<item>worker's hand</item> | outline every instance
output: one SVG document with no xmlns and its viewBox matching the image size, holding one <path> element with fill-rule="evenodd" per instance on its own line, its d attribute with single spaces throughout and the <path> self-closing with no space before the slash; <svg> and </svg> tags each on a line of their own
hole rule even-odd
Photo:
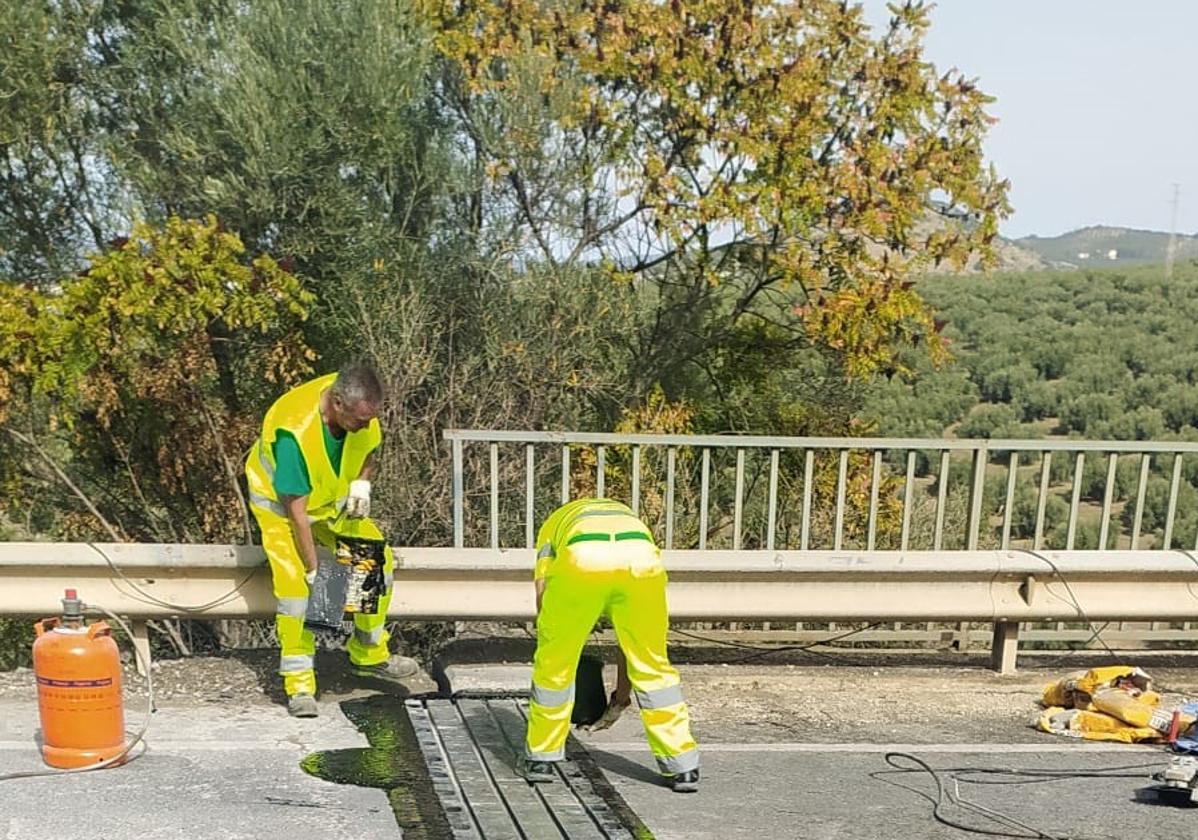
<svg viewBox="0 0 1198 840">
<path fill-rule="evenodd" d="M 615 692 L 612 692 L 605 711 L 594 724 L 578 726 L 579 731 L 596 732 L 610 728 L 630 705 L 630 697 L 618 698 Z"/>
<path fill-rule="evenodd" d="M 317 566 L 313 566 L 312 568 L 306 570 L 304 576 L 305 580 L 310 588 L 314 583 L 317 576 Z"/>
<path fill-rule="evenodd" d="M 359 479 L 351 482 L 349 488 L 346 506 L 346 513 L 349 518 L 363 518 L 369 516 L 370 510 L 370 500 L 371 484 L 369 480 Z"/>
</svg>

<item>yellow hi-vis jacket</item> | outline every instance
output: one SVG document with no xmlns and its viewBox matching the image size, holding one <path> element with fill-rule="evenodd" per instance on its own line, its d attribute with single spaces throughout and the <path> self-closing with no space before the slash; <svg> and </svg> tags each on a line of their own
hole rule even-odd
<svg viewBox="0 0 1198 840">
<path fill-rule="evenodd" d="M 566 560 L 575 569 L 586 572 L 608 571 L 616 567 L 628 567 L 636 577 L 662 572 L 659 551 L 648 528 L 626 505 L 607 498 L 581 498 L 557 508 L 542 525 L 536 541 L 537 557 L 533 577 L 538 580 L 551 574 L 556 561 Z"/>
<path fill-rule="evenodd" d="M 381 430 L 376 417 L 361 431 L 347 433 L 342 453 L 339 473 L 334 472 L 324 445 L 320 407 L 321 394 L 334 383 L 337 374 L 329 374 L 300 385 L 280 397 L 265 414 L 261 435 L 246 457 L 246 472 L 251 504 L 282 516 L 287 516 L 274 488 L 275 457 L 274 444 L 280 431 L 290 432 L 298 443 L 304 458 L 311 487 L 306 503 L 310 522 L 335 520 L 345 507 L 349 483 L 357 478 L 367 457 L 381 443 Z"/>
</svg>

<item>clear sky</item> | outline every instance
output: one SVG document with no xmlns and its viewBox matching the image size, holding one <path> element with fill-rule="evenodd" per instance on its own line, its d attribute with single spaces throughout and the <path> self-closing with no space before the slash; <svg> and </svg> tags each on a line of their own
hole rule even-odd
<svg viewBox="0 0 1198 840">
<path fill-rule="evenodd" d="M 952 66 L 979 80 L 981 89 L 997 98 L 990 111 L 1001 121 L 992 128 L 985 148 L 1002 176 L 1010 179 L 1014 213 L 1001 228 L 1004 236 L 1053 235 L 1096 223 L 1168 231 L 1174 182 L 1180 184 L 1178 232 L 1198 233 L 1198 0 L 941 0 L 931 12 L 932 25 L 926 40 L 926 56 L 942 71 Z M 868 21 L 878 26 L 888 20 L 885 0 L 862 0 Z"/>
</svg>

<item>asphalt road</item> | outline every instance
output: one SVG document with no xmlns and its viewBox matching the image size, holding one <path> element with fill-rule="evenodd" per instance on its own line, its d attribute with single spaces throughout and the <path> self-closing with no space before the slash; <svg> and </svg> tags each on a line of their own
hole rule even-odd
<svg viewBox="0 0 1198 840">
<path fill-rule="evenodd" d="M 703 748 L 701 792 L 682 796 L 662 786 L 654 774 L 637 715 L 628 713 L 609 731 L 581 737 L 609 781 L 658 840 L 798 838 L 849 840 L 935 840 L 976 836 L 936 822 L 932 814 L 937 782 L 926 772 L 896 772 L 884 759 L 888 751 L 913 753 L 935 768 L 1013 768 L 1064 771 L 1064 779 L 963 776 L 957 790 L 967 801 L 1010 816 L 1048 836 L 1073 840 L 1175 840 L 1198 837 L 1198 809 L 1164 806 L 1148 793 L 1151 772 L 1168 761 L 1161 748 L 1075 742 L 1031 731 L 1033 678 L 988 684 L 987 698 L 1009 689 L 1013 714 L 991 718 L 961 712 L 915 714 L 900 703 L 889 726 L 882 706 L 863 725 L 848 714 L 825 717 L 823 727 L 786 725 L 803 714 L 776 698 L 781 670 L 755 678 L 738 672 L 689 670 L 683 676 L 696 699 L 697 731 Z M 148 750 L 126 766 L 89 774 L 0 781 L 0 840 L 287 840 L 401 837 L 401 831 L 384 789 L 328 782 L 304 773 L 299 763 L 312 753 L 368 747 L 366 736 L 345 716 L 338 695 L 321 700 L 321 718 L 293 721 L 279 705 L 228 699 L 199 702 L 180 698 L 163 703 L 151 722 Z M 36 705 L 31 696 L 0 697 L 0 775 L 41 768 Z M 827 682 L 828 703 L 850 706 L 844 686 L 860 672 L 832 668 L 796 677 L 796 685 L 811 685 L 816 676 Z M 1029 830 L 988 821 L 979 813 L 944 801 L 942 817 L 976 827 L 1035 837 Z M 928 678 L 933 687 L 982 678 L 963 670 L 959 679 L 939 671 Z M 1128 766 L 1124 776 L 1076 777 L 1070 772 L 1103 770 Z M 141 711 L 135 698 L 126 713 L 130 726 L 141 722 Z M 881 679 L 866 671 L 860 680 Z M 977 780 L 1022 783 L 977 784 Z"/>
<path fill-rule="evenodd" d="M 592 736 L 588 747 L 607 777 L 658 840 L 702 840 L 720 838 L 809 838 L 813 840 L 875 840 L 960 838 L 966 833 L 935 823 L 931 810 L 936 784 L 927 773 L 896 773 L 883 758 L 889 749 L 912 752 L 936 768 L 977 767 L 1096 771 L 1117 766 L 1149 765 L 1128 770 L 1132 777 L 1078 778 L 1023 784 L 961 785 L 961 796 L 1061 838 L 1168 840 L 1198 836 L 1198 809 L 1168 808 L 1143 797 L 1152 769 L 1166 760 L 1159 750 L 1047 740 L 1045 744 L 892 744 L 868 742 L 751 744 L 719 741 L 704 744 L 702 792 L 684 797 L 659 785 L 631 715 L 602 737 Z M 401 837 L 383 790 L 328 783 L 304 774 L 298 763 L 311 752 L 365 746 L 365 739 L 341 714 L 337 704 L 327 703 L 318 721 L 294 721 L 270 706 L 239 710 L 209 706 L 162 709 L 154 718 L 148 751 L 125 767 L 81 775 L 6 781 L 0 791 L 0 834 L 7 840 L 183 840 L 294 840 L 298 838 Z M 35 741 L 36 711 L 27 704 L 8 702 L 0 706 L 0 773 L 40 768 Z M 944 816 L 978 827 L 1018 831 L 946 803 Z"/>
</svg>

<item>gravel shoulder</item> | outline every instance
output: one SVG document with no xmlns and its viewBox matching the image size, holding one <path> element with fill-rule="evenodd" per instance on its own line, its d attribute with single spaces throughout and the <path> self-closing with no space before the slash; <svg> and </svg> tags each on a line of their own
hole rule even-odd
<svg viewBox="0 0 1198 840">
<path fill-rule="evenodd" d="M 985 655 L 945 653 L 782 652 L 735 664 L 744 652 L 680 645 L 671 654 L 680 671 L 698 739 L 708 742 L 832 742 L 953 743 L 1034 742 L 1051 737 L 1032 729 L 1039 711 L 1038 699 L 1044 685 L 1070 673 L 1109 663 L 1110 657 L 1087 654 L 1023 656 L 1018 674 L 1003 677 L 988 670 Z M 276 672 L 277 652 L 253 649 L 216 656 L 155 660 L 153 673 L 156 702 L 160 708 L 218 704 L 237 707 L 282 705 L 284 699 Z M 1142 666 L 1153 678 L 1166 706 L 1198 697 L 1198 655 L 1129 653 L 1122 662 Z M 430 670 L 407 683 L 408 695 L 436 694 L 436 666 L 455 661 L 531 662 L 530 642 L 479 639 L 449 646 Z M 349 674 L 343 652 L 320 651 L 316 664 L 322 699 L 335 701 L 371 692 Z M 31 669 L 0 672 L 0 700 L 36 700 L 36 684 Z M 130 668 L 124 675 L 130 713 L 140 712 L 147 683 Z M 613 663 L 614 648 L 589 648 Z M 605 676 L 609 686 L 614 682 L 615 668 L 609 664 Z"/>
</svg>

